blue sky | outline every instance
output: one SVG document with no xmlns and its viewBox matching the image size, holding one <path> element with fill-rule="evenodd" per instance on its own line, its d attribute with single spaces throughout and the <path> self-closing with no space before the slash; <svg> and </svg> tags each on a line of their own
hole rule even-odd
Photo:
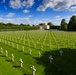
<svg viewBox="0 0 76 75">
<path fill-rule="evenodd" d="M 8 23 L 9 22 L 17 24 L 23 23 L 24 24 L 32 24 L 30 25 L 34 24 L 36 25 L 40 23 L 45 22 L 47 24 L 49 22 L 51 22 L 55 25 L 59 25 L 61 21 L 62 18 L 65 18 L 67 23 L 72 15 L 76 15 L 76 0 L 0 0 L 0 22 Z"/>
</svg>

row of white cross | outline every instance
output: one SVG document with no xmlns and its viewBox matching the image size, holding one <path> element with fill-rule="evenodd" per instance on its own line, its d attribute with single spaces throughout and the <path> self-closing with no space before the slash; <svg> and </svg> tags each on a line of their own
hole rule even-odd
<svg viewBox="0 0 76 75">
<path fill-rule="evenodd" d="M 51 54 L 49 58 L 50 59 L 50 63 L 52 63 L 53 58 Z M 62 56 L 63 52 L 62 50 L 58 51 L 60 52 L 60 56 Z"/>
<path fill-rule="evenodd" d="M 35 69 L 34 65 L 31 67 L 32 71 L 32 75 L 36 75 L 35 74 L 36 69 Z M 23 67 L 23 61 L 21 57 L 19 61 L 20 63 L 20 67 Z M 11 59 L 14 63 L 14 54 L 11 55 Z M 8 51 L 6 49 L 5 53 L 5 56 L 8 57 Z M 3 48 L 1 46 L 0 52 L 3 54 Z M 39 58 L 41 54 L 39 51 Z"/>
<path fill-rule="evenodd" d="M 21 57 L 19 61 L 20 61 L 20 67 L 23 67 L 23 60 L 22 60 Z M 51 54 L 49 58 L 50 59 L 50 63 L 52 63 L 53 58 Z M 8 51 L 7 50 L 5 52 L 5 56 L 8 57 Z M 14 55 L 13 54 L 11 55 L 12 58 L 11 59 L 14 62 Z M 62 56 L 63 52 L 62 50 L 59 51 L 60 52 L 60 56 Z M 41 54 L 39 50 L 38 55 L 40 59 Z M 3 48 L 1 47 L 0 52 L 3 53 Z M 32 69 L 35 70 L 34 66 L 32 66 Z M 29 50 L 30 51 L 30 55 L 31 55 L 31 49 Z M 35 74 L 32 74 L 35 75 Z M 34 72 L 33 72 L 34 73 Z"/>
</svg>

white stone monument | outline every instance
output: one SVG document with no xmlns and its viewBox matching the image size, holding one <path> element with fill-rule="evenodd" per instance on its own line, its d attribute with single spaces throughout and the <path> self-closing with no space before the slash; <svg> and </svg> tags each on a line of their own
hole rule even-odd
<svg viewBox="0 0 76 75">
<path fill-rule="evenodd" d="M 60 52 L 60 56 L 62 56 L 63 52 L 62 50 L 58 51 Z"/>
<path fill-rule="evenodd" d="M 50 63 L 52 63 L 53 58 L 51 54 L 49 58 L 50 59 Z"/>
<path fill-rule="evenodd" d="M 41 55 L 40 51 L 38 51 L 38 52 L 38 56 L 40 59 Z"/>
<path fill-rule="evenodd" d="M 31 67 L 32 71 L 32 75 L 35 75 L 36 70 L 34 66 L 34 65 Z"/>
<path fill-rule="evenodd" d="M 36 44 L 34 44 L 34 48 L 36 48 Z"/>
<path fill-rule="evenodd" d="M 29 51 L 30 56 L 32 51 L 30 48 Z"/>
<path fill-rule="evenodd" d="M 18 48 L 18 43 L 17 45 L 17 50 Z"/>
<path fill-rule="evenodd" d="M 24 53 L 24 46 L 22 46 L 22 50 Z"/>
<path fill-rule="evenodd" d="M 21 58 L 20 58 L 19 62 L 20 60 L 20 67 L 23 67 L 23 62 Z"/>
<path fill-rule="evenodd" d="M 3 53 L 3 48 L 1 46 L 1 53 Z"/>
<path fill-rule="evenodd" d="M 12 53 L 12 60 L 14 63 L 14 55 Z"/>
<path fill-rule="evenodd" d="M 5 56 L 8 57 L 8 51 L 6 49 L 5 54 Z"/>
</svg>

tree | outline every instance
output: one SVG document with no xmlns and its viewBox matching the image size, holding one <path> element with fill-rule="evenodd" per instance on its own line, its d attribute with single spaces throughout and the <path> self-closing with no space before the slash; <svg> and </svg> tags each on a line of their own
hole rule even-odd
<svg viewBox="0 0 76 75">
<path fill-rule="evenodd" d="M 24 26 L 25 25 L 21 23 L 20 26 Z"/>
<path fill-rule="evenodd" d="M 62 18 L 61 23 L 61 30 L 67 30 L 67 24 L 64 18 L 63 20 Z"/>
<path fill-rule="evenodd" d="M 55 26 L 51 23 L 53 22 L 48 22 L 47 25 L 51 26 Z"/>
<path fill-rule="evenodd" d="M 32 26 L 34 27 L 36 25 L 33 24 Z"/>
<path fill-rule="evenodd" d="M 69 23 L 68 24 L 68 30 L 75 31 L 76 31 L 76 16 L 74 14 L 70 19 Z"/>
<path fill-rule="evenodd" d="M 4 26 L 6 25 L 2 22 L 0 22 L 0 26 Z"/>
<path fill-rule="evenodd" d="M 44 23 L 40 23 L 39 26 L 44 26 L 46 24 Z"/>
<path fill-rule="evenodd" d="M 15 25 L 11 23 L 7 23 L 6 26 L 13 26 Z"/>
</svg>

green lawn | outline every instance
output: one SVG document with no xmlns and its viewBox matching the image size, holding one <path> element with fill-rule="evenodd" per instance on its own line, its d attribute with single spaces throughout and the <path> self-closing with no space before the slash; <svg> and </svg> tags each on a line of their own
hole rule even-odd
<svg viewBox="0 0 76 75">
<path fill-rule="evenodd" d="M 3 54 L 0 53 L 0 75 L 32 75 L 32 73 L 31 66 L 34 65 L 36 69 L 36 75 L 76 75 L 76 32 L 72 32 L 56 31 L 52 30 L 48 31 L 38 31 L 34 30 L 36 31 L 14 31 L 0 32 L 0 47 L 4 48 L 3 49 Z M 15 61 L 13 63 L 11 60 L 11 54 L 13 53 L 15 57 Z M 22 58 L 23 62 L 23 66 L 24 67 L 20 68 L 20 64 L 19 59 Z M 49 57 L 51 54 L 53 58 L 53 62 L 51 63 L 50 64 Z M 5 50 L 9 51 L 8 52 L 8 57 L 5 57 Z M 61 57 L 59 51 L 62 50 L 63 50 L 63 54 Z M 41 56 L 39 59 L 38 54 L 39 50 L 41 52 Z M 32 50 L 32 54 L 30 56 L 29 52 L 29 48 L 30 49 Z M 22 48 L 24 45 L 24 52 L 22 52 Z M 17 50 L 17 46 L 18 44 L 18 48 Z M 41 48 L 42 46 L 42 50 Z"/>
</svg>

